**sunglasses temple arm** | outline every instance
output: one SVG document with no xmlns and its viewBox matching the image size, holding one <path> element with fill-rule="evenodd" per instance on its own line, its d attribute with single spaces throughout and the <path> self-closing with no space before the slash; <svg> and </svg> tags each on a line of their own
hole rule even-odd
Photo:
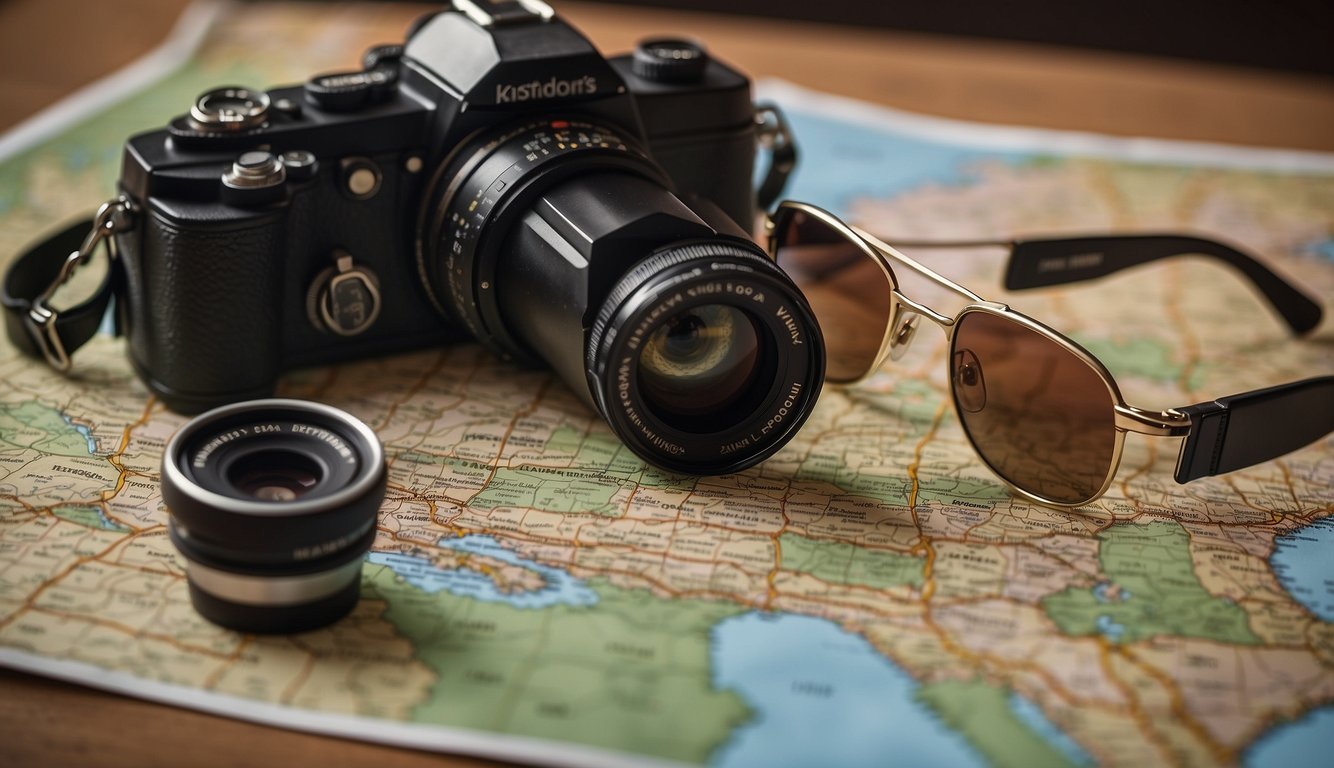
<svg viewBox="0 0 1334 768">
<path fill-rule="evenodd" d="M 1175 476 L 1178 484 L 1204 477 L 1225 473 L 1271 460 L 1309 444 L 1334 431 L 1334 376 L 1323 376 L 1226 397 L 1214 401 L 1172 409 L 1190 417 L 1191 428 L 1182 445 Z"/>
<path fill-rule="evenodd" d="M 886 257 L 912 270 L 932 282 L 972 302 L 982 302 L 982 298 L 973 292 L 924 266 L 899 251 L 871 233 L 858 227 L 849 225 L 854 232 L 872 245 Z M 968 242 L 967 246 L 990 245 L 993 243 L 976 243 Z"/>
<path fill-rule="evenodd" d="M 1252 256 L 1231 246 L 1212 240 L 1189 236 L 1167 235 L 1126 235 L 1022 240 L 1014 242 L 1005 277 L 1005 286 L 1009 291 L 1065 284 L 1093 279 L 1139 265 L 1175 256 L 1202 255 L 1217 259 L 1238 270 L 1259 290 L 1295 333 L 1303 334 L 1318 326 L 1322 317 L 1322 310 L 1319 304 Z"/>
</svg>

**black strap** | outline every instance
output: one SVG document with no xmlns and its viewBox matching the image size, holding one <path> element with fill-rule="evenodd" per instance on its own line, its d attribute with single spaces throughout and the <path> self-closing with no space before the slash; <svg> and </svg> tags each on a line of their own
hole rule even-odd
<svg viewBox="0 0 1334 768">
<path fill-rule="evenodd" d="M 1174 409 L 1190 416 L 1192 424 L 1189 434 L 1183 442 L 1175 476 L 1178 483 L 1232 471 L 1270 460 L 1314 442 L 1334 430 L 1334 376 L 1323 376 L 1221 398 L 1214 401 Z"/>
<path fill-rule="evenodd" d="M 6 333 L 11 343 L 26 355 L 38 358 L 45 357 L 43 346 L 38 337 L 41 328 L 29 316 L 34 303 L 55 281 L 71 254 L 78 251 L 93 225 L 93 219 L 85 219 L 36 242 L 10 263 L 5 272 L 0 300 L 4 306 Z M 66 355 L 70 355 L 94 336 L 101 324 L 115 290 L 119 265 L 114 259 L 96 292 L 80 303 L 59 311 L 53 323 L 53 329 Z"/>
<path fill-rule="evenodd" d="M 760 211 L 767 213 L 782 193 L 796 165 L 798 157 L 797 148 L 789 126 L 782 112 L 774 104 L 756 104 L 756 113 L 759 126 L 761 146 L 768 149 L 768 166 L 756 191 L 756 203 Z"/>
</svg>

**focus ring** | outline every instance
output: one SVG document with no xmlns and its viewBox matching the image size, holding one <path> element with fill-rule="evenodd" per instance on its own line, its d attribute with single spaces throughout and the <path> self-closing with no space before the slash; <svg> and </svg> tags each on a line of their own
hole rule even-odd
<svg viewBox="0 0 1334 768">
<path fill-rule="evenodd" d="M 512 211 L 523 210 L 527 202 L 569 176 L 600 170 L 618 170 L 634 173 L 666 185 L 668 180 L 633 140 L 614 129 L 582 121 L 548 120 L 508 128 L 477 140 L 477 150 L 460 156 L 456 169 L 450 168 L 443 174 L 450 180 L 440 197 L 428 237 L 433 246 L 420 268 L 433 301 L 485 346 L 507 359 L 527 360 L 523 345 L 512 338 L 500 316 L 496 301 L 494 251 L 505 238 L 488 236 L 491 231 L 507 232 L 506 220 Z"/>
</svg>

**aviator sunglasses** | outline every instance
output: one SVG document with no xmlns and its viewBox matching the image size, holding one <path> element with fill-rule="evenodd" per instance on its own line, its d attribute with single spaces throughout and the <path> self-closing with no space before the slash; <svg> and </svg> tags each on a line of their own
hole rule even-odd
<svg viewBox="0 0 1334 768">
<path fill-rule="evenodd" d="M 948 379 L 955 411 L 971 444 L 986 465 L 1020 495 L 1045 504 L 1070 507 L 1087 504 L 1105 493 L 1117 472 L 1126 432 L 1183 438 L 1174 479 L 1181 483 L 1261 463 L 1302 447 L 1334 430 L 1334 376 L 1316 377 L 1164 411 L 1128 406 L 1107 368 L 1080 345 L 1055 330 L 1003 304 L 990 301 L 928 269 L 871 234 L 812 205 L 784 201 L 766 223 L 770 254 L 806 294 L 825 335 L 828 382 L 853 383 L 874 373 L 887 358 L 897 359 L 911 342 L 921 317 L 939 326 L 948 338 Z M 901 241 L 903 247 L 1006 247 L 1010 250 L 1004 285 L 1008 291 L 1084 281 L 1167 257 L 1191 254 L 1217 258 L 1237 269 L 1258 288 L 1297 335 L 1318 326 L 1323 312 L 1318 304 L 1249 255 L 1222 243 L 1195 237 L 1167 235 L 1126 235 L 995 241 Z M 945 315 L 902 294 L 894 270 L 902 267 L 969 302 L 956 316 Z"/>
</svg>

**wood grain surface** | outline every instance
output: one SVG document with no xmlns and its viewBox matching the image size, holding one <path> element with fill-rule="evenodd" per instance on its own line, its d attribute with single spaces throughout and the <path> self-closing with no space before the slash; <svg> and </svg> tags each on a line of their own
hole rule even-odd
<svg viewBox="0 0 1334 768">
<path fill-rule="evenodd" d="M 755 76 L 775 76 L 818 89 L 919 112 L 981 121 L 1240 144 L 1334 151 L 1334 80 L 1124 55 L 778 21 L 582 3 L 558 3 L 558 9 L 606 52 L 623 51 L 647 34 L 680 33 L 703 39 L 717 55 Z M 266 765 L 486 766 L 495 763 L 295 733 L 164 706 L 0 669 L 0 765 L 256 766 Z M 0 8 L 0 130 L 6 129 L 152 49 L 166 36 L 188 0 L 2 0 Z M 401 5 L 404 24 L 432 6 Z"/>
</svg>

